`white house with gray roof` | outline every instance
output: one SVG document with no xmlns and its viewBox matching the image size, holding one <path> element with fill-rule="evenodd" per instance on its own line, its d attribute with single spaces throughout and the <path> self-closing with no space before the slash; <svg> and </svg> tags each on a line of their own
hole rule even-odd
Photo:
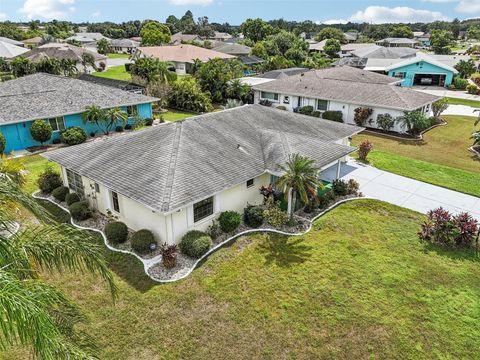
<svg viewBox="0 0 480 360">
<path fill-rule="evenodd" d="M 273 81 L 259 84 L 253 86 L 255 103 L 263 103 L 267 101 L 274 107 L 282 106 L 289 111 L 294 111 L 305 106 L 312 106 L 314 110 L 322 113 L 326 111 L 338 111 L 342 113 L 343 121 L 348 124 L 354 124 L 354 110 L 359 107 L 367 107 L 372 109 L 372 114 L 366 125 L 368 127 L 377 128 L 376 121 L 379 114 L 390 114 L 395 119 L 410 111 L 420 111 L 428 116 L 431 112 L 431 104 L 440 98 L 438 97 L 397 86 L 402 79 L 396 78 L 359 69 L 344 66 L 317 70 L 312 70 L 288 77 Z M 392 130 L 398 132 L 404 132 L 407 130 L 397 121 Z"/>
<path fill-rule="evenodd" d="M 356 149 L 349 145 L 349 138 L 364 129 L 356 127 L 256 105 L 249 105 L 193 117 L 179 122 L 164 124 L 141 131 L 104 139 L 44 153 L 43 157 L 60 164 L 65 185 L 84 196 L 96 210 L 103 214 L 112 213 L 134 230 L 148 229 L 155 233 L 158 242 L 177 243 L 186 232 L 193 229 L 206 230 L 220 212 L 230 210 L 241 212 L 249 204 L 262 204 L 263 198 L 258 189 L 263 185 L 268 185 L 282 174 L 278 164 L 284 164 L 290 154 L 299 153 L 314 160 L 317 166 L 322 169 L 338 163 Z"/>
</svg>

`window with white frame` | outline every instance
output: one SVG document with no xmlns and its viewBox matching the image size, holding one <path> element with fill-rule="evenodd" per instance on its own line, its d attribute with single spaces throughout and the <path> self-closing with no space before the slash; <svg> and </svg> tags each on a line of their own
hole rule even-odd
<svg viewBox="0 0 480 360">
<path fill-rule="evenodd" d="M 64 117 L 54 117 L 56 118 L 52 118 L 48 119 L 48 123 L 49 122 L 51 126 L 53 131 L 60 131 L 65 130 L 65 126 Z"/>
<path fill-rule="evenodd" d="M 276 102 L 280 101 L 279 100 L 279 95 L 278 93 L 264 92 L 262 90 L 261 94 L 261 98 L 264 99 Z"/>
<path fill-rule="evenodd" d="M 324 111 L 328 110 L 328 102 L 329 101 L 325 100 L 318 99 L 316 102 L 316 109 L 319 111 Z"/>
<path fill-rule="evenodd" d="M 111 191 L 112 201 L 113 210 L 117 212 L 118 213 L 120 213 L 119 200 L 117 192 Z"/>
<path fill-rule="evenodd" d="M 211 197 L 196 203 L 193 206 L 194 222 L 197 222 L 213 214 L 214 208 L 214 199 L 215 198 Z"/>
<path fill-rule="evenodd" d="M 68 169 L 66 169 L 67 178 L 68 186 L 72 191 L 77 193 L 78 194 L 82 197 L 84 197 L 84 188 L 82 178 L 80 175 Z"/>
<path fill-rule="evenodd" d="M 138 115 L 138 110 L 136 105 L 131 105 L 133 106 L 127 106 L 127 113 L 128 117 L 134 117 Z"/>
<path fill-rule="evenodd" d="M 254 184 L 254 180 L 253 178 L 246 181 L 246 187 L 249 188 L 253 186 Z"/>
</svg>

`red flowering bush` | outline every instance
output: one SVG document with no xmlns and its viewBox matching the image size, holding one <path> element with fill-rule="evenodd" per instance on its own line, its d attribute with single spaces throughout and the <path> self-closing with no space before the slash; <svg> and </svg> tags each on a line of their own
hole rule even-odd
<svg viewBox="0 0 480 360">
<path fill-rule="evenodd" d="M 358 151 L 359 159 L 363 161 L 366 161 L 369 153 L 373 148 L 373 143 L 366 139 L 360 143 L 358 147 Z"/>
<path fill-rule="evenodd" d="M 421 229 L 418 234 L 420 239 L 434 243 L 447 246 L 460 246 L 467 247 L 471 246 L 479 228 L 478 222 L 469 213 L 461 213 L 455 216 L 453 216 L 446 210 L 442 207 L 429 211 L 427 221 L 421 225 Z"/>
</svg>

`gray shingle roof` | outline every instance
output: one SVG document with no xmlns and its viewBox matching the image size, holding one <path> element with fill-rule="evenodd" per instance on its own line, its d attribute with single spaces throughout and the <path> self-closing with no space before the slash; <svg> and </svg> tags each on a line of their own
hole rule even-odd
<svg viewBox="0 0 480 360">
<path fill-rule="evenodd" d="M 335 101 L 366 106 L 376 106 L 407 111 L 415 110 L 440 98 L 438 97 L 393 85 L 389 83 L 400 80 L 391 77 L 367 71 L 349 67 L 336 67 L 333 68 L 311 71 L 281 79 L 253 86 L 254 90 L 263 91 Z"/>
<path fill-rule="evenodd" d="M 118 89 L 72 78 L 41 73 L 35 74 L 0 83 L 0 125 L 7 123 L 12 123 L 84 112 L 86 107 L 94 104 L 103 108 L 132 105 L 155 102 L 157 98 L 131 93 Z"/>
<path fill-rule="evenodd" d="M 249 55 L 251 51 L 251 48 L 247 46 L 241 44 L 231 43 L 222 43 L 218 45 L 213 47 L 212 50 L 232 55 Z"/>
<path fill-rule="evenodd" d="M 105 60 L 108 58 L 105 56 L 85 49 L 80 47 L 65 43 L 49 43 L 44 45 L 40 46 L 22 54 L 21 56 L 29 59 L 35 62 L 45 58 L 67 59 L 76 61 L 78 63 L 82 61 L 82 55 L 87 54 L 91 54 L 96 61 Z"/>
<path fill-rule="evenodd" d="M 103 139 L 46 153 L 43 156 L 95 181 L 156 211 L 164 213 L 170 212 L 269 171 L 278 171 L 277 164 L 284 163 L 288 154 L 298 152 L 314 159 L 320 168 L 353 151 L 352 147 L 340 145 L 333 142 L 360 132 L 362 128 L 256 105 L 248 105 L 228 110 L 197 116 L 180 122 L 164 124 L 139 132 L 135 132 L 116 137 Z"/>
<path fill-rule="evenodd" d="M 306 68 L 301 68 L 295 67 L 297 68 L 293 68 L 281 69 L 269 71 L 263 74 L 258 76 L 259 77 L 263 78 L 278 79 L 290 76 L 299 74 L 310 70 Z"/>
<path fill-rule="evenodd" d="M 352 56 L 364 58 L 385 59 L 393 59 L 413 57 L 420 50 L 406 47 L 386 47 L 373 44 L 371 46 L 358 49 L 352 52 Z"/>
</svg>

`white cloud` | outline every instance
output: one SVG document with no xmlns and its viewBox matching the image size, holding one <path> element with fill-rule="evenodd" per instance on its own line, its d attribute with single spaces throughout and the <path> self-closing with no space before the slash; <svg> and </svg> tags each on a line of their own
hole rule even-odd
<svg viewBox="0 0 480 360">
<path fill-rule="evenodd" d="M 480 0 L 460 0 L 456 8 L 456 11 L 463 13 L 468 13 L 472 14 L 476 13 L 480 13 Z"/>
<path fill-rule="evenodd" d="M 101 13 L 101 12 L 97 10 L 98 11 L 93 12 L 91 15 L 92 18 L 96 18 L 100 17 Z"/>
<path fill-rule="evenodd" d="M 6 15 L 5 13 L 0 13 L 0 20 L 5 20 L 7 16 Z"/>
<path fill-rule="evenodd" d="M 457 0 L 422 0 L 423 2 L 438 3 L 453 3 L 459 1 Z"/>
<path fill-rule="evenodd" d="M 66 17 L 75 11 L 75 7 L 73 6 L 76 0 L 24 0 L 23 6 L 18 10 L 25 15 L 29 19 L 61 19 Z"/>
<path fill-rule="evenodd" d="M 205 6 L 209 5 L 213 3 L 213 0 L 170 0 L 170 3 L 180 6 L 192 5 L 196 5 Z"/>
<path fill-rule="evenodd" d="M 328 19 L 330 20 L 322 21 L 318 21 L 315 23 L 320 24 L 330 25 L 337 24 L 346 24 L 348 21 L 345 19 Z"/>
<path fill-rule="evenodd" d="M 415 9 L 408 7 L 396 7 L 392 8 L 381 6 L 370 6 L 363 10 L 359 11 L 347 19 L 353 22 L 382 23 L 402 23 L 425 22 L 431 22 L 437 20 L 448 20 L 448 17 L 444 16 L 441 12 L 434 11 Z"/>
</svg>

